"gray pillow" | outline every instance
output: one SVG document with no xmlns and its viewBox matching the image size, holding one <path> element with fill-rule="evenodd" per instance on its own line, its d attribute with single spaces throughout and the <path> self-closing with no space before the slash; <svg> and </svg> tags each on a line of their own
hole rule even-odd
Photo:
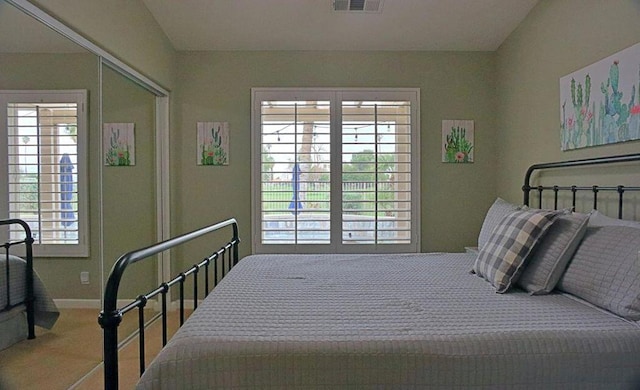
<svg viewBox="0 0 640 390">
<path fill-rule="evenodd" d="M 501 221 L 504 217 L 514 211 L 518 210 L 522 207 L 520 206 L 512 204 L 500 198 L 497 198 L 487 212 L 480 231 L 478 239 L 478 249 L 482 249 L 491 236 L 492 233 L 495 228 Z"/>
<path fill-rule="evenodd" d="M 546 210 L 520 210 L 508 214 L 496 227 L 488 241 L 480 250 L 472 271 L 474 273 L 488 281 L 496 288 L 496 292 L 505 293 L 517 279 L 525 261 L 535 246 L 560 213 L 556 211 Z"/>
<path fill-rule="evenodd" d="M 640 229 L 640 222 L 620 219 L 609 217 L 601 213 L 597 210 L 593 210 L 590 214 L 589 225 L 590 227 L 594 226 L 626 226 L 635 228 Z"/>
<path fill-rule="evenodd" d="M 572 213 L 560 215 L 549 229 L 543 240 L 539 244 L 532 254 L 525 267 L 518 281 L 519 286 L 534 295 L 547 294 L 553 290 L 564 272 L 568 263 L 575 252 L 586 231 L 589 220 L 589 214 Z"/>
<path fill-rule="evenodd" d="M 625 318 L 634 321 L 640 320 L 640 229 L 624 226 L 603 226 L 601 227 L 588 227 L 585 235 L 568 266 L 558 285 L 558 289 L 576 296 L 586 301 Z"/>
</svg>

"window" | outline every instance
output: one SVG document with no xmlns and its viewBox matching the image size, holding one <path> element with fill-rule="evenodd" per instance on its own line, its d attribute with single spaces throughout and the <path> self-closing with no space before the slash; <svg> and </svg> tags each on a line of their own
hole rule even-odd
<svg viewBox="0 0 640 390">
<path fill-rule="evenodd" d="M 88 256 L 86 168 L 86 91 L 69 91 L 0 91 L 0 120 L 2 131 L 0 146 L 6 153 L 6 167 L 0 173 L 0 178 L 4 187 L 0 194 L 3 198 L 0 206 L 1 216 L 23 219 L 30 225 L 34 239 L 34 256 Z M 19 239 L 21 232 L 17 230 L 8 232 L 11 239 Z"/>
<path fill-rule="evenodd" d="M 388 90 L 350 89 L 339 90 L 329 89 L 259 89 L 252 90 L 253 187 L 253 245 L 255 253 L 319 253 L 414 252 L 419 250 L 419 89 Z"/>
</svg>

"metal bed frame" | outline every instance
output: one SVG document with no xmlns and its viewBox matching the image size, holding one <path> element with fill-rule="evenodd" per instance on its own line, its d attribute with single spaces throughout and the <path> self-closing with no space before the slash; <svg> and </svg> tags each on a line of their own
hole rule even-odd
<svg viewBox="0 0 640 390">
<path fill-rule="evenodd" d="M 7 282 L 6 286 L 7 304 L 2 308 L 0 308 L 0 312 L 8 311 L 21 305 L 25 305 L 27 317 L 28 334 L 27 339 L 35 339 L 34 291 L 33 260 L 33 252 L 32 247 L 34 240 L 29 225 L 24 221 L 20 219 L 6 219 L 0 221 L 0 226 L 8 226 L 11 231 L 11 225 L 17 225 L 21 226 L 24 232 L 24 240 L 14 241 L 9 240 L 3 244 L 5 259 L 5 273 Z M 11 305 L 11 297 L 10 278 L 11 272 L 9 259 L 10 249 L 15 246 L 25 244 L 25 254 L 24 259 L 26 263 L 26 269 L 25 273 L 26 281 L 26 291 L 24 300 Z"/>
<path fill-rule="evenodd" d="M 142 310 L 150 299 L 160 294 L 162 295 L 162 303 L 163 347 L 166 343 L 166 294 L 172 285 L 180 282 L 180 326 L 184 320 L 184 303 L 183 286 L 186 276 L 194 274 L 194 306 L 197 307 L 197 295 L 198 291 L 197 276 L 200 268 L 205 267 L 205 275 L 209 274 L 208 269 L 210 262 L 214 262 L 214 271 L 218 268 L 216 261 L 222 259 L 223 267 L 222 277 L 224 277 L 224 253 L 229 250 L 234 251 L 228 261 L 229 271 L 238 261 L 237 247 L 239 242 L 236 219 L 230 219 L 225 221 L 149 247 L 122 255 L 114 266 L 108 280 L 104 296 L 104 308 L 99 317 L 99 322 L 104 330 L 104 376 L 105 390 L 118 389 L 118 354 L 117 327 L 125 313 L 137 307 L 139 311 L 140 365 L 140 376 L 145 371 L 144 347 L 144 322 Z M 120 309 L 116 308 L 117 289 L 124 270 L 129 265 L 213 231 L 229 226 L 233 225 L 233 237 L 226 245 L 186 271 L 181 273 L 169 282 L 163 283 L 156 289 L 139 297 L 129 304 Z M 531 186 L 531 179 L 534 171 L 571 167 L 640 161 L 640 154 L 626 155 L 530 165 L 526 173 L 523 188 L 524 204 L 530 205 L 530 191 L 537 191 L 539 195 L 538 207 L 542 208 L 542 192 L 551 189 L 554 193 L 554 208 L 558 208 L 558 191 L 568 190 L 572 192 L 573 208 L 575 209 L 577 191 L 592 191 L 594 199 L 593 208 L 597 209 L 599 191 L 617 191 L 619 198 L 619 218 L 622 218 L 622 204 L 623 194 L 627 191 L 640 191 L 640 187 L 628 187 L 622 186 L 608 187 L 592 186 L 588 187 L 572 186 Z M 209 293 L 208 280 L 206 278 L 205 296 Z M 214 277 L 214 288 L 218 280 L 217 273 Z"/>
<path fill-rule="evenodd" d="M 240 241 L 238 234 L 238 229 L 236 220 L 232 218 L 216 224 L 208 226 L 144 248 L 129 252 L 121 256 L 113 266 L 106 285 L 104 294 L 103 309 L 99 315 L 98 322 L 103 329 L 104 339 L 104 378 L 105 390 L 118 389 L 118 340 L 117 331 L 123 315 L 138 307 L 139 364 L 141 376 L 145 369 L 145 323 L 143 311 L 150 299 L 160 295 L 161 301 L 161 311 L 153 320 L 161 317 L 162 325 L 162 346 L 167 344 L 167 295 L 173 285 L 179 284 L 179 301 L 180 327 L 184 322 L 185 307 L 184 286 L 188 276 L 193 275 L 193 299 L 194 311 L 197 307 L 199 290 L 198 275 L 204 273 L 204 284 L 203 298 L 207 296 L 210 292 L 219 282 L 238 262 L 238 245 Z M 233 231 L 231 239 L 219 249 L 185 271 L 180 273 L 168 282 L 163 282 L 155 289 L 145 294 L 140 295 L 130 303 L 121 308 L 117 307 L 118 288 L 125 269 L 130 265 L 184 244 L 195 239 L 230 226 Z M 210 274 L 212 274 L 213 282 L 210 290 Z"/>
<path fill-rule="evenodd" d="M 615 186 L 600 186 L 596 185 L 588 186 L 560 186 L 556 185 L 550 186 L 531 186 L 531 177 L 535 171 L 546 170 L 560 168 L 575 167 L 621 163 L 640 161 L 640 154 L 629 154 L 623 155 L 557 162 L 536 164 L 530 166 L 526 172 L 522 189 L 523 191 L 523 203 L 530 207 L 530 192 L 534 190 L 538 192 L 538 208 L 542 208 L 543 191 L 548 190 L 553 191 L 554 209 L 558 208 L 559 191 L 570 191 L 572 195 L 572 209 L 574 212 L 576 207 L 577 193 L 580 191 L 591 191 L 593 198 L 593 209 L 598 210 L 598 196 L 599 192 L 617 192 L 618 196 L 618 218 L 622 220 L 623 208 L 623 197 L 625 192 L 640 191 L 640 187 L 619 185 Z"/>
</svg>

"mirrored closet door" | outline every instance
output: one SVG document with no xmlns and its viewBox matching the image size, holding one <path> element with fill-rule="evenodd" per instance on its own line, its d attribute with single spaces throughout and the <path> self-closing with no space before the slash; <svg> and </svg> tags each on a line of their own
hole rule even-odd
<svg viewBox="0 0 640 390">
<path fill-rule="evenodd" d="M 169 237 L 168 122 L 168 92 L 105 51 L 86 40 L 41 10 L 24 0 L 0 0 L 0 90 L 84 90 L 87 96 L 85 111 L 87 120 L 86 137 L 86 217 L 84 227 L 88 233 L 88 254 L 72 256 L 37 256 L 35 262 L 35 269 L 54 298 L 61 308 L 83 308 L 94 312 L 95 338 L 99 342 L 103 337 L 96 319 L 101 308 L 105 280 L 117 258 L 124 253 Z M 133 265 L 134 269 L 122 282 L 121 299 L 134 298 L 132 286 L 154 288 L 168 268 L 168 253 L 149 262 Z M 134 325 L 120 328 L 119 337 L 122 341 L 134 332 Z M 100 348 L 92 359 L 102 360 Z"/>
</svg>

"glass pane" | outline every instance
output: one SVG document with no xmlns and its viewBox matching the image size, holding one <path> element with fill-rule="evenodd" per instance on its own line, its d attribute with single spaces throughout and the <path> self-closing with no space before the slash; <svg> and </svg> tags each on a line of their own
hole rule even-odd
<svg viewBox="0 0 640 390">
<path fill-rule="evenodd" d="M 261 209 L 262 231 L 261 238 L 263 244 L 328 244 L 330 239 L 330 142 L 329 112 L 330 106 L 328 101 L 263 101 L 261 107 Z"/>
<path fill-rule="evenodd" d="M 77 103 L 57 103 L 53 104 L 41 103 L 8 104 L 8 168 L 9 190 L 9 213 L 11 218 L 24 219 L 31 227 L 36 244 L 78 244 L 78 240 L 77 137 Z"/>
<path fill-rule="evenodd" d="M 343 113 L 342 120 L 342 243 L 347 244 L 410 244 L 411 196 L 411 167 L 410 101 L 344 101 L 342 108 Z"/>
</svg>

